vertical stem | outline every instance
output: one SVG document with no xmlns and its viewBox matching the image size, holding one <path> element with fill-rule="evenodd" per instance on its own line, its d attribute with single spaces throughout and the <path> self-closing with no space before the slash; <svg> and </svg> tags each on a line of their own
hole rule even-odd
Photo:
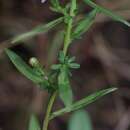
<svg viewBox="0 0 130 130">
<path fill-rule="evenodd" d="M 71 35 L 72 31 L 73 17 L 75 16 L 76 4 L 76 0 L 72 0 L 71 2 L 71 6 L 69 15 L 70 17 L 67 24 L 66 34 L 64 40 L 64 47 L 63 50 L 65 56 L 67 53 L 68 48 L 71 42 Z"/>
<path fill-rule="evenodd" d="M 57 93 L 57 91 L 53 92 L 53 93 L 50 98 L 49 101 L 46 113 L 45 118 L 43 123 L 43 127 L 42 130 L 47 130 L 48 128 L 49 123 L 49 119 L 52 109 L 54 103 Z"/>
<path fill-rule="evenodd" d="M 72 27 L 72 17 L 69 21 L 69 23 L 68 23 L 65 37 L 64 42 L 64 48 L 63 49 L 64 55 L 66 55 L 69 45 L 71 41 L 71 36 L 70 38 Z"/>
<path fill-rule="evenodd" d="M 76 0 L 71 0 L 71 6 L 69 15 L 70 19 L 68 21 L 67 25 L 66 34 L 64 40 L 64 46 L 63 51 L 65 56 L 67 53 L 67 52 L 69 45 L 71 42 L 71 35 L 72 31 L 73 17 L 75 16 L 75 12 L 74 12 L 76 8 Z M 50 116 L 54 102 L 57 95 L 57 91 L 55 91 L 51 96 L 49 100 L 49 101 L 45 117 L 43 124 L 43 126 L 42 130 L 47 130 L 48 129 L 49 121 Z"/>
</svg>

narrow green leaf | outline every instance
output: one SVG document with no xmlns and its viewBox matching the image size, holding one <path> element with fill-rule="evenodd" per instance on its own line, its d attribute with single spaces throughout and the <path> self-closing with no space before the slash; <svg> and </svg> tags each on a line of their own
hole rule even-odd
<svg viewBox="0 0 130 130">
<path fill-rule="evenodd" d="M 62 100 L 66 107 L 68 107 L 72 104 L 73 98 L 72 90 L 71 89 L 69 79 L 67 70 L 66 66 L 62 66 L 64 67 L 61 67 L 59 77 L 58 75 L 58 80 L 59 92 L 61 100 Z"/>
<path fill-rule="evenodd" d="M 76 58 L 75 57 L 74 55 L 73 57 L 72 57 L 68 59 L 68 63 L 70 63 L 74 62 Z"/>
<path fill-rule="evenodd" d="M 50 1 L 53 6 L 56 7 L 60 7 L 60 5 L 59 0 L 52 0 Z"/>
<path fill-rule="evenodd" d="M 60 50 L 59 54 L 59 58 L 58 58 L 60 63 L 64 63 L 65 61 L 65 56 L 62 50 L 61 52 Z"/>
<path fill-rule="evenodd" d="M 69 123 L 69 130 L 92 130 L 92 127 L 91 120 L 88 113 L 84 110 L 81 110 L 74 112 L 71 117 Z"/>
<path fill-rule="evenodd" d="M 107 94 L 108 94 L 118 89 L 116 88 L 110 88 L 102 90 L 101 90 L 82 99 L 73 104 L 68 108 L 67 107 L 52 113 L 51 117 L 49 118 L 52 119 L 56 117 L 64 114 L 70 112 L 80 109 L 90 104 L 91 103 L 92 103 L 99 99 Z"/>
<path fill-rule="evenodd" d="M 29 79 L 35 83 L 38 83 L 36 84 L 43 82 L 43 80 L 41 76 L 40 76 L 36 73 L 35 72 L 32 68 L 23 61 L 20 56 L 19 56 L 15 53 L 12 51 L 8 49 L 5 49 L 5 51 L 8 56 L 17 69 L 25 76 Z"/>
<path fill-rule="evenodd" d="M 69 66 L 71 68 L 76 69 L 80 68 L 80 65 L 76 63 L 70 63 Z"/>
<path fill-rule="evenodd" d="M 55 64 L 51 66 L 51 69 L 55 70 L 59 70 L 61 68 L 61 64 Z"/>
<path fill-rule="evenodd" d="M 93 8 L 98 8 L 100 12 L 101 12 L 110 17 L 114 20 L 122 23 L 128 26 L 129 27 L 130 27 L 130 23 L 123 18 L 123 17 L 116 14 L 112 11 L 101 6 L 100 6 L 89 0 L 84 0 L 86 4 L 87 4 Z"/>
<path fill-rule="evenodd" d="M 14 43 L 23 41 L 35 36 L 41 33 L 44 33 L 48 31 L 54 27 L 58 24 L 62 22 L 63 21 L 63 17 L 62 17 L 60 18 L 59 18 L 44 25 L 40 25 L 31 30 L 32 31 L 27 32 L 15 37 L 15 38 L 12 39 L 11 43 L 13 44 Z"/>
<path fill-rule="evenodd" d="M 33 114 L 32 114 L 29 122 L 29 126 L 28 130 L 41 130 L 40 127 L 40 125 L 35 115 Z"/>
<path fill-rule="evenodd" d="M 51 10 L 55 12 L 59 12 L 62 8 L 60 5 L 59 0 L 52 0 L 50 1 L 52 5 L 50 8 Z"/>
<path fill-rule="evenodd" d="M 84 33 L 93 25 L 94 21 L 95 18 L 98 11 L 98 9 L 96 8 L 94 9 L 92 9 L 94 10 L 90 12 L 87 16 L 88 17 L 86 17 L 78 23 L 78 24 L 75 30 L 74 29 L 74 34 L 73 32 L 72 37 L 76 38 L 80 38 L 80 36 Z"/>
</svg>

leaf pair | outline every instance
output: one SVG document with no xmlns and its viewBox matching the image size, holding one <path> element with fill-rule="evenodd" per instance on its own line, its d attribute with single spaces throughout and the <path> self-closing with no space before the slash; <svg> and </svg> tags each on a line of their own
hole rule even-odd
<svg viewBox="0 0 130 130">
<path fill-rule="evenodd" d="M 44 71 L 40 69 L 42 68 L 33 68 L 28 65 L 22 60 L 20 56 L 19 56 L 15 53 L 12 51 L 8 49 L 5 49 L 5 51 L 8 56 L 19 72 L 29 79 L 30 80 L 34 82 L 35 84 L 40 85 L 41 88 L 48 89 L 49 85 L 48 81 L 45 79 L 44 78 L 45 74 L 44 76 Z"/>
</svg>

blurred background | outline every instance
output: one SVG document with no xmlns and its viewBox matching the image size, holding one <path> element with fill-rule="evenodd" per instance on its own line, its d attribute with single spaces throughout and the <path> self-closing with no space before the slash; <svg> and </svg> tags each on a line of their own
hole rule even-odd
<svg viewBox="0 0 130 130">
<path fill-rule="evenodd" d="M 89 31 L 89 32 L 83 35 L 82 39 L 74 41 L 68 52 L 77 57 L 77 62 L 81 64 L 81 68 L 73 72 L 72 85 L 75 96 L 75 100 L 78 100 L 93 92 L 104 88 L 113 87 L 119 87 L 118 91 L 111 94 L 93 104 L 89 105 L 86 109 L 88 112 L 92 122 L 93 130 L 130 130 L 130 29 L 124 25 L 113 21 L 109 18 L 103 15 L 97 15 L 95 23 Z M 13 37 L 28 31 L 34 27 L 40 24 L 46 23 L 60 16 L 51 12 L 49 9 L 49 0 L 42 4 L 40 0 L 0 0 L 0 130 L 27 130 L 28 122 L 30 113 L 33 112 L 37 113 L 41 122 L 44 115 L 48 96 L 47 92 L 43 92 L 36 88 L 34 84 L 19 73 L 4 54 L 2 51 L 3 43 L 6 47 L 6 41 Z M 22 43 L 11 48 L 20 55 L 24 60 L 28 62 L 29 58 L 33 56 L 36 56 L 44 66 L 48 68 L 53 63 L 55 63 L 58 52 L 61 49 L 63 36 L 59 30 L 63 30 L 63 25 L 57 27 L 45 34 L 41 34 L 38 36 Z M 123 16 L 125 19 L 130 20 L 130 0 L 94 0 L 99 4 L 110 9 Z M 57 130 L 67 130 L 67 125 L 70 114 L 56 118 L 50 125 L 50 129 Z M 79 2 L 80 13 L 79 17 L 87 14 L 92 9 L 80 1 Z M 59 99 L 56 100 L 55 110 L 64 106 Z M 63 0 L 63 3 L 68 1 Z"/>
</svg>

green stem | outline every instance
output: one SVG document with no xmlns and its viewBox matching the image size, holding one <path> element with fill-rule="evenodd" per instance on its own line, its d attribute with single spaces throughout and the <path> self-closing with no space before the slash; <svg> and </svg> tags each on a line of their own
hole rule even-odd
<svg viewBox="0 0 130 130">
<path fill-rule="evenodd" d="M 69 15 L 70 17 L 67 24 L 66 34 L 64 40 L 64 47 L 63 50 L 65 56 L 67 53 L 68 48 L 71 42 L 71 36 L 73 24 L 73 17 L 75 16 L 76 4 L 76 0 L 72 0 L 71 2 L 71 6 Z"/>
<path fill-rule="evenodd" d="M 49 101 L 46 113 L 45 118 L 43 123 L 43 127 L 42 130 L 47 130 L 48 129 L 49 121 L 50 116 L 54 102 L 57 95 L 57 91 L 55 91 L 51 96 L 49 100 Z"/>
<path fill-rule="evenodd" d="M 70 19 L 68 21 L 67 25 L 66 34 L 64 40 L 64 46 L 63 51 L 65 56 L 67 53 L 67 52 L 69 45 L 71 42 L 71 35 L 72 31 L 73 19 L 74 15 L 75 17 L 75 12 L 74 12 L 76 8 L 76 0 L 72 0 L 71 3 L 70 14 L 69 12 Z M 55 91 L 51 96 L 49 100 L 49 101 L 45 117 L 43 124 L 43 126 L 42 130 L 47 130 L 48 128 L 49 123 L 50 119 L 50 117 L 52 109 L 55 99 L 57 95 L 57 91 Z"/>
</svg>

